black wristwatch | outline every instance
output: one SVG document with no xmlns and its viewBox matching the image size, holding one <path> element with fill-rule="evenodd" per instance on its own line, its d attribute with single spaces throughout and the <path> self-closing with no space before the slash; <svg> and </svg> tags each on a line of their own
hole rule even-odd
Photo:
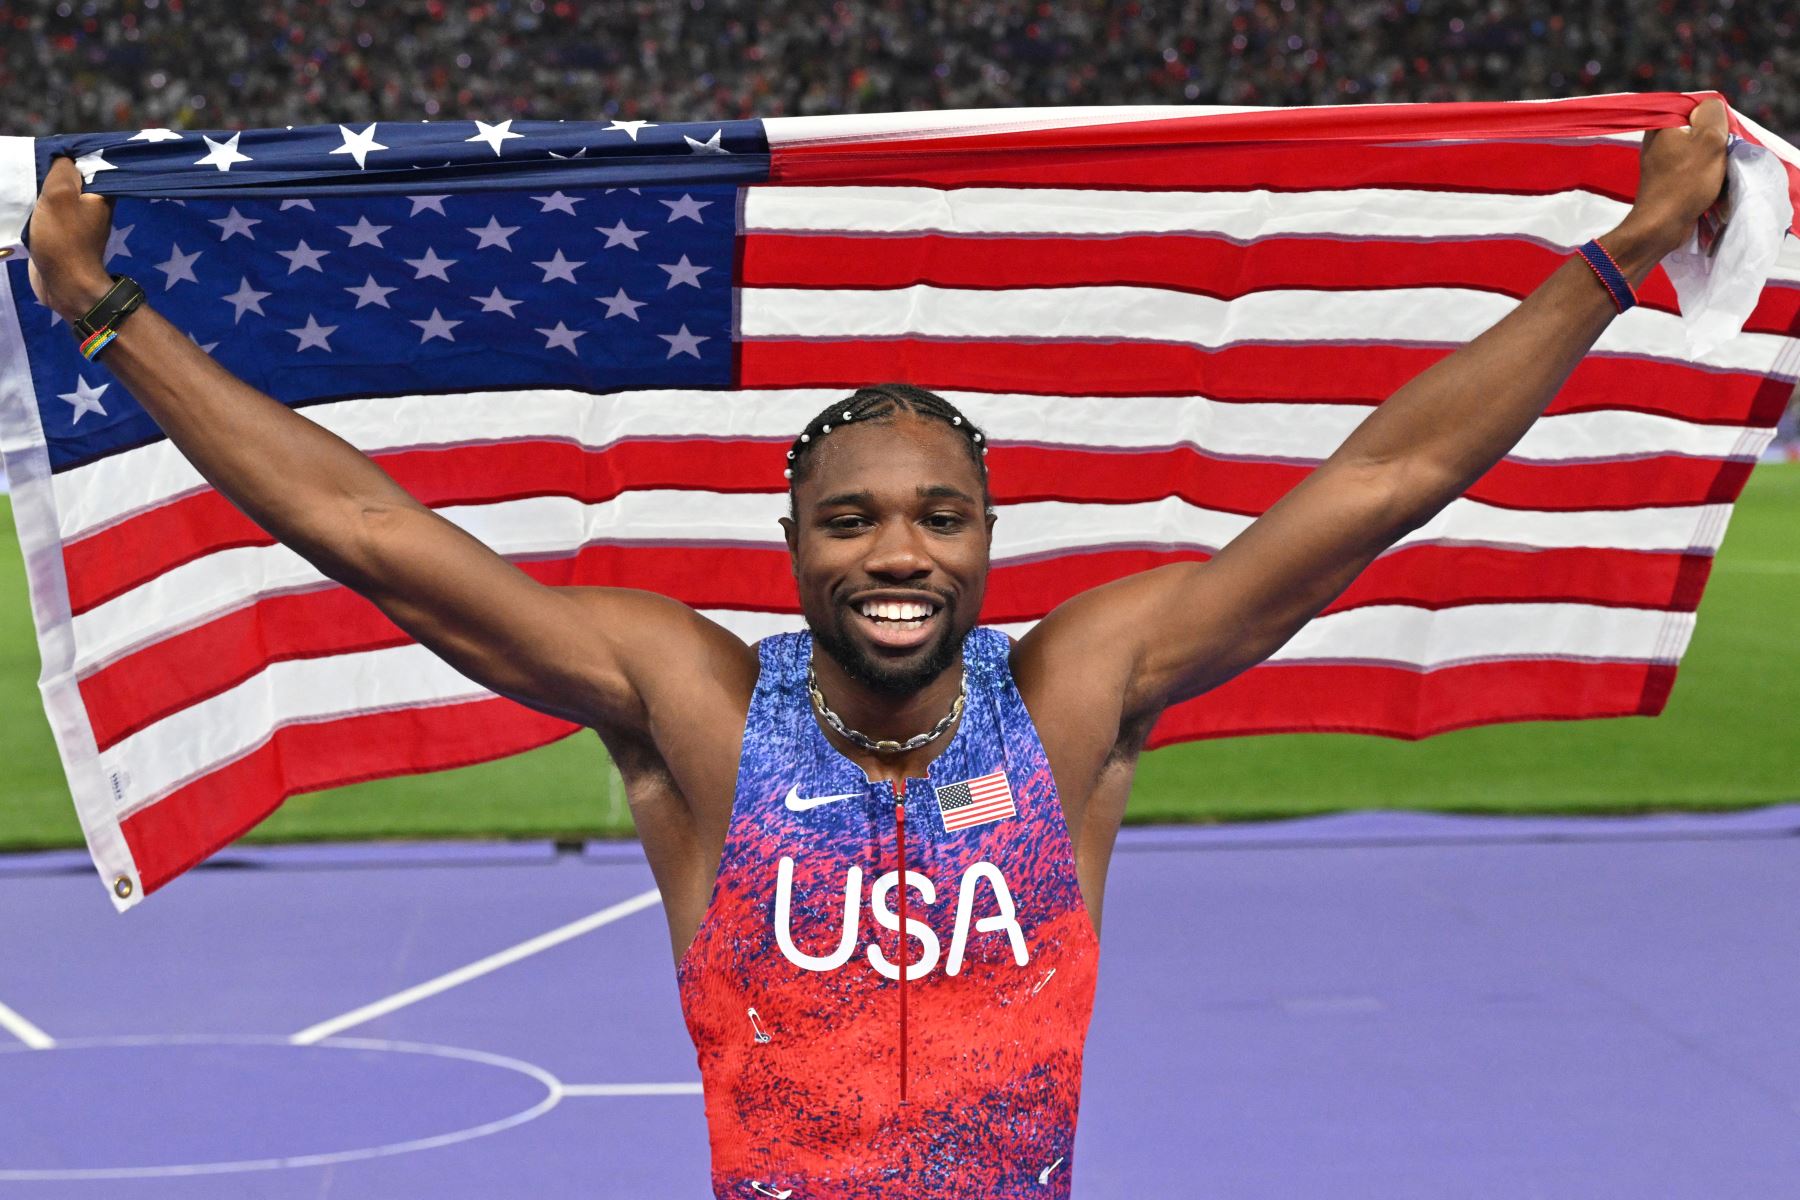
<svg viewBox="0 0 1800 1200">
<path fill-rule="evenodd" d="M 113 286 L 80 318 L 72 322 L 72 329 L 78 342 L 85 342 L 103 329 L 111 328 L 116 331 L 128 316 L 145 301 L 145 292 L 135 280 L 123 275 L 112 275 Z"/>
</svg>

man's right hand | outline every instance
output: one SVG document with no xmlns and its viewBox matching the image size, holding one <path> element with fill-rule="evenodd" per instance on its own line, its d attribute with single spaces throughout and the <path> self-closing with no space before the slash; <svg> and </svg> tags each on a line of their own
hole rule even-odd
<svg viewBox="0 0 1800 1200">
<path fill-rule="evenodd" d="M 1725 150 L 1729 137 L 1726 106 L 1717 99 L 1708 99 L 1692 109 L 1687 126 L 1646 132 L 1641 152 L 1639 188 L 1634 205 L 1620 228 L 1650 241 L 1651 264 L 1684 243 L 1702 214 L 1719 198 L 1725 181 Z"/>
<path fill-rule="evenodd" d="M 105 250 L 112 227 L 113 199 L 83 192 L 80 174 L 70 157 L 54 158 L 30 218 L 28 275 L 39 301 L 69 321 L 84 315 L 113 284 L 104 264 Z"/>
</svg>

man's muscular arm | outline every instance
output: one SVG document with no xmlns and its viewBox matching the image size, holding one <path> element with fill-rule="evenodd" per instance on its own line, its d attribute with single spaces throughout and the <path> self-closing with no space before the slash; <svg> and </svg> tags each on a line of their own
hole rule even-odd
<svg viewBox="0 0 1800 1200">
<path fill-rule="evenodd" d="M 649 732 L 642 680 L 685 657 L 707 672 L 672 676 L 737 681 L 746 699 L 755 674 L 749 651 L 732 635 L 683 606 L 656 595 L 611 589 L 559 589 L 540 585 L 475 538 L 416 501 L 365 455 L 340 438 L 239 380 L 146 304 L 126 321 L 104 355 L 104 362 L 200 473 L 257 524 L 333 579 L 369 598 L 394 622 L 466 675 L 498 693 L 574 722 Z M 78 172 L 66 157 L 53 163 L 31 221 L 31 281 L 41 300 L 70 321 L 83 314 L 112 284 L 100 258 L 111 223 L 110 201 L 81 193 Z"/>
<path fill-rule="evenodd" d="M 1330 458 L 1206 564 L 1172 564 L 1092 590 L 1059 607 L 1022 641 L 1015 659 L 1022 687 L 1042 680 L 1041 695 L 1055 691 L 1054 679 L 1083 679 L 1085 713 L 1104 705 L 1126 731 L 1147 725 L 1162 708 L 1213 688 L 1272 654 L 1349 585 L 1377 555 L 1458 497 L 1518 441 L 1616 314 L 1612 300 L 1586 264 L 1573 256 L 1510 314 L 1462 349 L 1420 374 L 1378 407 Z M 1726 124 L 1724 105 L 1713 99 L 1695 108 L 1688 127 L 1645 135 L 1638 199 L 1621 225 L 1600 239 L 1636 287 L 1663 256 L 1677 247 L 1723 186 Z"/>
</svg>

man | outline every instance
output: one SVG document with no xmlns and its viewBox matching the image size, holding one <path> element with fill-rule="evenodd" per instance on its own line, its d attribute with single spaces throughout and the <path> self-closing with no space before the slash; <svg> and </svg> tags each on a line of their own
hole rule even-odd
<svg viewBox="0 0 1800 1200">
<path fill-rule="evenodd" d="M 1723 186 L 1726 114 L 1709 100 L 1686 127 L 1646 137 L 1638 199 L 1623 223 L 1575 255 L 1493 329 L 1397 391 L 1324 464 L 1207 564 L 1173 564 L 1095 589 L 1060 606 L 1017 643 L 977 625 L 995 516 L 988 503 L 983 434 L 939 396 L 899 384 L 864 389 L 818 415 L 790 451 L 791 516 L 782 522 L 809 633 L 771 638 L 755 648 L 675 601 L 631 590 L 543 587 L 413 499 L 353 447 L 235 379 L 147 306 L 88 342 L 202 474 L 259 524 L 474 680 L 531 707 L 595 728 L 616 760 L 668 917 L 682 1000 L 704 1079 L 718 1197 L 1066 1196 L 1107 866 L 1139 749 L 1158 714 L 1262 661 L 1338 595 L 1375 556 L 1455 499 L 1518 440 L 1656 261 L 1680 243 Z M 112 287 L 102 264 L 111 210 L 57 160 L 32 218 L 31 280 L 41 300 L 74 323 Z"/>
</svg>

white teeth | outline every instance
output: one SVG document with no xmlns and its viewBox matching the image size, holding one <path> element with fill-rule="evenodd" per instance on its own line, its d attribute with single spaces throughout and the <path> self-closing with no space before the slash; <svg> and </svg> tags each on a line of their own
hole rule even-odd
<svg viewBox="0 0 1800 1200">
<path fill-rule="evenodd" d="M 861 605 L 860 610 L 864 616 L 877 619 L 896 621 L 917 621 L 928 617 L 934 612 L 930 605 L 922 602 L 904 601 L 867 600 Z"/>
</svg>

